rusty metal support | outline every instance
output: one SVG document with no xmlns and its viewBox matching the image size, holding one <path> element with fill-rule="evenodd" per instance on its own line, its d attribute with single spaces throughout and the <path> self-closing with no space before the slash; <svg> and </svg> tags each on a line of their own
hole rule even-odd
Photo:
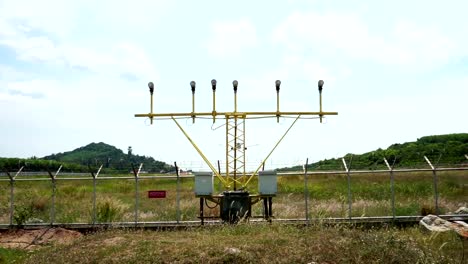
<svg viewBox="0 0 468 264">
<path fill-rule="evenodd" d="M 135 201 L 134 216 L 134 221 L 136 226 L 138 223 L 139 204 L 139 175 L 143 166 L 143 163 L 141 163 L 137 171 L 134 167 L 132 163 L 132 166 L 134 174 L 135 184 Z"/>
<path fill-rule="evenodd" d="M 424 157 L 429 166 L 431 167 L 433 176 L 433 185 L 434 191 L 435 207 L 436 215 L 439 215 L 440 211 L 439 213 L 438 195 L 438 179 L 436 171 L 436 169 L 431 162 L 425 155 Z"/>
<path fill-rule="evenodd" d="M 176 201 L 176 219 L 177 223 L 180 223 L 180 214 L 181 216 L 180 207 L 180 180 L 179 169 L 176 162 L 174 162 L 174 164 L 176 171 L 177 178 Z"/>
<path fill-rule="evenodd" d="M 352 217 L 352 198 L 351 185 L 350 170 L 350 166 L 349 169 L 344 158 L 342 158 L 342 161 L 346 171 L 347 176 L 348 192 L 348 218 L 351 219 Z M 351 161 L 350 164 L 351 166 Z"/>
<path fill-rule="evenodd" d="M 200 207 L 199 211 L 199 215 L 201 222 L 202 227 L 204 224 L 204 198 L 202 197 L 200 197 L 200 201 L 199 205 Z"/>
<path fill-rule="evenodd" d="M 93 217 L 92 222 L 93 220 L 93 226 L 96 222 L 97 217 L 96 214 L 96 190 L 97 178 L 103 166 L 102 164 L 95 175 L 93 171 L 90 172 L 93 179 Z"/>
<path fill-rule="evenodd" d="M 390 175 L 391 187 L 391 202 L 392 216 L 395 220 L 396 213 L 395 208 L 395 200 L 394 183 L 394 179 L 393 166 L 390 166 L 386 158 L 384 158 L 384 161 L 389 170 Z"/>
<path fill-rule="evenodd" d="M 308 159 L 307 157 L 306 162 L 304 168 L 304 189 L 305 207 L 305 216 L 307 224 L 308 226 L 310 223 L 308 206 L 309 193 L 308 186 L 308 173 L 307 175 L 308 169 Z"/>
</svg>

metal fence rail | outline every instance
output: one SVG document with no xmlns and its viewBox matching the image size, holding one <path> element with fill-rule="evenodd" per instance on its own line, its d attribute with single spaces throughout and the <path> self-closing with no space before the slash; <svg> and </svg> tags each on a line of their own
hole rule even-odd
<svg viewBox="0 0 468 264">
<path fill-rule="evenodd" d="M 116 226 L 158 226 L 177 225 L 188 226 L 197 225 L 198 221 L 181 221 L 180 200 L 180 182 L 182 178 L 193 178 L 193 175 L 180 176 L 177 169 L 176 175 L 140 175 L 143 164 L 140 164 L 139 169 L 134 168 L 132 176 L 99 176 L 102 166 L 95 172 L 92 172 L 86 175 L 69 174 L 73 177 L 57 177 L 60 173 L 61 167 L 55 172 L 47 172 L 48 177 L 39 174 L 23 172 L 24 166 L 15 172 L 5 172 L 6 177 L 0 177 L 0 182 L 9 182 L 9 187 L 10 191 L 9 196 L 9 224 L 0 224 L 0 229 L 11 228 L 19 225 L 14 223 L 15 205 L 15 182 L 28 182 L 47 181 L 51 182 L 52 191 L 50 213 L 50 222 L 42 224 L 25 224 L 24 227 L 47 226 L 74 226 L 78 227 L 111 225 Z M 384 170 L 353 170 L 346 161 L 342 159 L 344 170 L 328 171 L 308 171 L 308 158 L 302 172 L 292 172 L 278 173 L 278 176 L 286 177 L 291 176 L 303 176 L 304 180 L 304 189 L 305 217 L 296 219 L 276 219 L 273 221 L 288 221 L 292 222 L 297 221 L 309 224 L 314 221 L 329 222 L 386 222 L 390 221 L 395 222 L 414 221 L 418 220 L 423 216 L 397 216 L 395 202 L 395 179 L 394 174 L 404 172 L 432 172 L 432 180 L 434 200 L 434 206 L 436 214 L 440 214 L 439 203 L 438 172 L 453 171 L 468 171 L 468 167 L 450 168 L 436 168 L 427 157 L 424 157 L 428 165 L 428 169 L 395 169 L 384 159 L 388 169 Z M 391 200 L 391 216 L 365 217 L 353 217 L 351 213 L 352 211 L 352 188 L 351 175 L 356 174 L 370 174 L 388 174 L 390 178 Z M 311 218 L 309 212 L 309 178 L 315 175 L 346 175 L 347 187 L 348 217 L 336 218 Z M 134 222 L 124 222 L 102 223 L 97 221 L 96 212 L 96 182 L 107 180 L 134 180 L 135 195 L 134 198 Z M 140 221 L 139 216 L 139 181 L 145 179 L 168 179 L 176 181 L 176 218 L 172 221 Z M 93 185 L 92 200 L 92 223 L 58 223 L 55 221 L 56 213 L 56 194 L 58 181 L 81 181 L 86 180 L 92 181 Z M 468 214 L 462 215 L 444 215 L 448 219 L 468 220 Z M 217 223 L 215 220 L 210 223 Z"/>
</svg>

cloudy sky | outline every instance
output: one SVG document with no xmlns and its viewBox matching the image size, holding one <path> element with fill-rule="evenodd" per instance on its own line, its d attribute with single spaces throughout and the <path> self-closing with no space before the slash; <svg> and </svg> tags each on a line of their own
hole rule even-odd
<svg viewBox="0 0 468 264">
<path fill-rule="evenodd" d="M 328 117 L 322 125 L 316 120 L 300 120 L 271 157 L 271 166 L 343 156 L 347 153 L 361 153 L 429 135 L 468 132 L 468 25 L 466 1 L 192 1 L 45 0 L 40 1 L 0 0 L 0 157 L 19 157 L 42 156 L 71 150 L 93 142 L 104 142 L 125 150 L 131 145 L 135 153 L 171 163 L 199 164 L 201 159 L 172 121 L 158 121 L 152 126 L 143 118 L 134 118 L 135 113 L 149 113 L 148 81 L 155 82 L 155 112 L 191 112 L 190 80 L 197 81 L 196 111 L 211 111 L 211 79 L 218 79 L 217 111 L 233 111 L 232 80 L 239 80 L 239 111 L 275 111 L 276 105 L 274 80 L 281 79 L 281 109 L 285 111 L 318 111 L 317 80 L 324 79 L 324 111 L 339 111 L 339 116 Z M 247 121 L 247 157 L 249 164 L 255 164 L 264 158 L 293 120 L 282 118 L 278 124 L 275 119 Z M 209 120 L 180 120 L 182 124 L 211 161 L 224 160 L 224 129 L 220 120 L 213 126 Z"/>
</svg>

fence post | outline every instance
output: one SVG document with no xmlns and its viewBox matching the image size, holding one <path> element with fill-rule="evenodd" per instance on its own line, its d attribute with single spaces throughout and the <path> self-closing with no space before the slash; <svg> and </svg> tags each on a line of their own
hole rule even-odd
<svg viewBox="0 0 468 264">
<path fill-rule="evenodd" d="M 389 170 L 391 183 L 391 198 L 392 216 L 394 221 L 396 216 L 395 207 L 395 200 L 394 183 L 394 177 L 393 166 L 390 166 L 386 158 L 384 156 L 384 161 Z"/>
<path fill-rule="evenodd" d="M 307 224 L 308 225 L 310 224 L 308 206 L 308 198 L 309 194 L 308 189 L 308 159 L 307 157 L 304 169 L 304 187 L 305 205 L 305 216 Z"/>
<path fill-rule="evenodd" d="M 428 163 L 432 170 L 433 176 L 434 195 L 435 199 L 435 207 L 436 215 L 439 215 L 438 197 L 438 180 L 436 172 L 436 168 L 432 165 L 431 161 L 425 156 L 424 157 L 425 159 L 427 163 Z"/>
<path fill-rule="evenodd" d="M 134 173 L 135 181 L 135 199 L 134 218 L 135 226 L 137 226 L 138 222 L 138 218 L 139 200 L 139 195 L 138 197 L 139 191 L 139 174 L 142 168 L 143 164 L 144 163 L 141 163 L 138 169 L 138 171 L 136 171 L 132 163 L 132 168 Z"/>
<path fill-rule="evenodd" d="M 7 172 L 8 177 L 9 175 L 10 181 L 10 226 L 14 225 L 13 224 L 14 206 L 14 183 L 15 181 L 13 177 Z"/>
<path fill-rule="evenodd" d="M 176 171 L 177 179 L 176 202 L 176 220 L 179 225 L 180 219 L 180 177 L 178 167 L 176 162 L 174 162 L 174 164 Z M 219 166 L 219 161 L 218 164 Z"/>
<path fill-rule="evenodd" d="M 56 172 L 57 173 L 53 174 L 48 169 L 48 173 L 51 179 L 52 185 L 52 204 L 50 214 L 50 224 L 52 227 L 55 221 L 55 206 L 56 188 L 56 178 L 62 167 L 62 165 L 60 165 L 60 166 Z"/>
<path fill-rule="evenodd" d="M 93 174 L 95 173 L 91 171 L 91 173 L 93 180 L 93 225 L 95 225 L 97 217 L 96 214 L 96 184 L 97 178 L 103 166 L 103 163 L 98 170 L 96 174 Z"/>
<path fill-rule="evenodd" d="M 352 217 L 352 198 L 351 187 L 350 170 L 350 166 L 349 169 L 344 158 L 343 156 L 342 161 L 343 163 L 347 174 L 348 192 L 348 218 L 351 219 Z M 351 162 L 350 163 L 351 165 Z"/>
<path fill-rule="evenodd" d="M 20 174 L 24 167 L 23 165 L 16 173 L 15 176 L 13 176 L 7 171 L 9 170 L 5 170 L 7 175 L 10 179 L 10 216 L 9 214 L 10 227 L 14 226 L 13 225 L 14 213 L 14 188 L 15 178 Z"/>
</svg>

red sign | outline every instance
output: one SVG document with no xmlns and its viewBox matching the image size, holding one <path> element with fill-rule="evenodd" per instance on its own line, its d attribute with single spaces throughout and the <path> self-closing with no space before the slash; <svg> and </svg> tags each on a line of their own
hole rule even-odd
<svg viewBox="0 0 468 264">
<path fill-rule="evenodd" d="M 166 198 L 166 191 L 164 190 L 152 190 L 148 191 L 148 198 Z"/>
</svg>

